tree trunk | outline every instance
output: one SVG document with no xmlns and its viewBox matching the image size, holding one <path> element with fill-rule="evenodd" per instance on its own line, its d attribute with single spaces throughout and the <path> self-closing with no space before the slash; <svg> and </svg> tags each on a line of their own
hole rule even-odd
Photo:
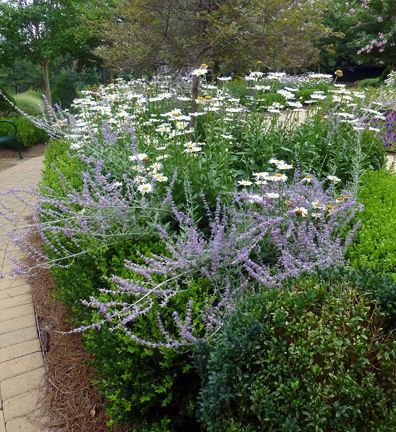
<svg viewBox="0 0 396 432">
<path fill-rule="evenodd" d="M 102 71 L 102 84 L 105 85 L 106 85 L 106 68 L 103 68 Z"/>
<path fill-rule="evenodd" d="M 110 68 L 109 71 L 109 76 L 110 74 L 109 79 L 110 84 L 112 84 L 114 82 L 113 69 Z"/>
<path fill-rule="evenodd" d="M 50 91 L 49 76 L 48 68 L 49 58 L 43 58 L 42 61 L 43 76 L 44 82 L 44 94 L 50 106 L 52 106 L 51 95 Z"/>
<path fill-rule="evenodd" d="M 320 59 L 317 63 L 317 73 L 321 73 L 321 62 Z"/>
</svg>

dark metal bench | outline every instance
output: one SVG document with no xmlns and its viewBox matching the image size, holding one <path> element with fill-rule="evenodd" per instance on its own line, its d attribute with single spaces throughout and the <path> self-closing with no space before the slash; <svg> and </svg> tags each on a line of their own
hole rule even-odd
<svg viewBox="0 0 396 432">
<path fill-rule="evenodd" d="M 3 123 L 8 123 L 14 126 L 14 133 L 12 134 L 7 135 L 3 136 L 0 136 L 0 143 L 6 142 L 9 141 L 14 140 L 16 146 L 19 153 L 20 159 L 24 159 L 23 158 L 21 154 L 19 143 L 17 137 L 17 127 L 15 123 L 11 121 L 5 120 L 0 120 L 0 124 Z"/>
</svg>

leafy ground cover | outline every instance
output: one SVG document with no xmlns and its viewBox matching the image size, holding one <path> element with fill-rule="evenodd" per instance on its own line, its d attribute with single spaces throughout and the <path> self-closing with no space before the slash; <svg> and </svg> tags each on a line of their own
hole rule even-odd
<svg viewBox="0 0 396 432">
<path fill-rule="evenodd" d="M 394 96 L 391 86 L 374 97 L 329 82 L 331 77 L 315 74 L 298 78 L 280 74 L 263 74 L 258 70 L 236 84 L 220 77 L 217 86 L 202 79 L 199 96 L 191 101 L 189 79 L 121 80 L 107 87 L 85 91 L 84 97 L 73 102 L 74 114 L 52 112 L 45 128 L 56 138 L 48 148 L 35 221 L 31 229 L 41 234 L 47 256 L 24 240 L 20 232 L 12 237 L 43 267 L 50 267 L 57 285 L 56 296 L 68 304 L 74 313 L 76 332 L 82 332 L 87 348 L 94 353 L 97 385 L 108 400 L 109 425 L 128 422 L 134 430 L 167 431 L 199 430 L 202 425 L 209 430 L 362 430 L 384 430 L 393 423 L 393 334 L 383 328 L 392 329 L 392 277 L 381 275 L 393 269 L 383 264 L 367 244 L 375 229 L 371 223 L 375 209 L 371 189 L 377 185 L 377 196 L 387 189 L 392 177 L 380 170 L 386 153 L 379 134 L 386 127 Z M 382 278 L 379 290 L 362 289 L 370 278 Z M 372 266 L 372 277 L 361 264 L 362 248 Z M 311 106 L 303 123 L 298 122 L 303 103 Z M 33 270 L 21 263 L 18 271 L 28 273 Z M 260 397 L 265 388 L 272 398 Z M 205 67 L 192 73 L 204 76 Z M 344 276 L 334 281 L 336 270 Z M 278 121 L 282 110 L 286 120 Z M 232 355 L 231 346 L 241 355 Z M 391 200 L 383 205 L 393 208 Z M 219 365 L 228 365 L 223 373 Z"/>
</svg>

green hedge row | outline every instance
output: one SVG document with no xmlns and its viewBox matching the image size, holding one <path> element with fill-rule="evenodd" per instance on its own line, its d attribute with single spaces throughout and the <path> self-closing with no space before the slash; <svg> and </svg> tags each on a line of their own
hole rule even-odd
<svg viewBox="0 0 396 432">
<path fill-rule="evenodd" d="M 357 268 L 369 267 L 373 272 L 382 274 L 392 273 L 396 281 L 396 210 L 396 178 L 395 174 L 384 169 L 377 171 L 370 171 L 365 174 L 363 183 L 359 193 L 359 200 L 364 206 L 364 211 L 358 217 L 362 221 L 361 226 L 355 238 L 355 241 L 348 251 L 348 258 L 351 265 Z"/>
</svg>

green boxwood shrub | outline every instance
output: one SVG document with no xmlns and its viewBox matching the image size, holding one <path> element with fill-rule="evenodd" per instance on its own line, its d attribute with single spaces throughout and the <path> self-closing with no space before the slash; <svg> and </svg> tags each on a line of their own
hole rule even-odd
<svg viewBox="0 0 396 432">
<path fill-rule="evenodd" d="M 347 258 L 352 266 L 358 269 L 364 268 L 366 266 L 376 273 L 382 274 L 389 273 L 396 279 L 396 232 L 394 228 L 396 223 L 396 176 L 385 169 L 378 171 L 370 171 L 365 174 L 363 178 L 363 182 L 359 194 L 359 200 L 364 206 L 364 211 L 357 216 L 362 222 L 360 228 L 355 236 L 354 243 L 349 247 Z"/>
<path fill-rule="evenodd" d="M 332 432 L 337 431 L 391 431 L 396 429 L 396 397 L 395 381 L 396 341 L 394 335 L 382 331 L 384 318 L 367 296 L 361 294 L 353 284 L 321 282 L 314 278 L 301 280 L 290 289 L 271 290 L 247 299 L 239 310 L 230 317 L 213 344 L 201 344 L 195 351 L 195 365 L 202 379 L 199 414 L 200 419 L 209 432 L 304 431 Z"/>
<path fill-rule="evenodd" d="M 43 130 L 37 127 L 28 119 L 24 117 L 2 117 L 1 120 L 7 120 L 11 121 L 15 123 L 17 127 L 17 137 L 21 147 L 29 147 L 37 143 L 41 143 L 46 141 L 48 137 L 47 133 Z M 0 124 L 0 135 L 6 135 L 10 133 L 14 133 L 14 129 L 12 125 L 6 124 Z M 4 144 L 12 147 L 15 145 L 13 141 L 10 141 Z"/>
<path fill-rule="evenodd" d="M 65 109 L 69 109 L 74 99 L 78 97 L 77 89 L 76 84 L 72 82 L 68 75 L 63 75 L 56 83 L 53 87 L 51 93 L 52 104 L 58 104 L 61 108 Z"/>
<path fill-rule="evenodd" d="M 199 426 L 195 417 L 195 405 L 200 381 L 196 372 L 192 366 L 191 354 L 186 350 L 179 351 L 163 348 L 154 348 L 137 344 L 122 332 L 111 332 L 105 324 L 100 330 L 88 330 L 82 335 L 85 345 L 94 355 L 93 365 L 98 373 L 95 382 L 107 401 L 107 410 L 112 419 L 110 426 L 114 423 L 125 423 L 134 427 L 135 431 L 199 431 Z M 57 286 L 57 295 L 73 310 L 77 325 L 84 323 L 89 325 L 99 319 L 95 311 L 81 304 L 81 299 L 88 300 L 90 295 L 99 296 L 98 288 L 112 288 L 111 283 L 105 278 L 116 274 L 122 277 L 131 277 L 130 272 L 123 266 L 125 258 L 142 264 L 138 254 L 164 253 L 164 244 L 153 239 L 146 239 L 131 244 L 127 242 L 116 244 L 107 250 L 98 251 L 94 254 L 76 257 L 70 267 L 53 269 L 53 273 Z M 144 319 L 140 318 L 130 324 L 131 331 L 143 339 L 150 339 L 151 335 L 158 336 L 158 328 L 156 320 L 159 305 L 148 313 Z M 205 299 L 204 282 L 199 281 L 189 287 L 188 297 L 196 295 L 196 307 L 201 307 Z M 173 311 L 183 307 L 187 301 L 181 297 L 172 309 L 172 300 L 168 306 L 170 319 Z M 102 294 L 100 300 L 106 300 L 106 294 Z"/>
<path fill-rule="evenodd" d="M 316 275 L 321 282 L 332 284 L 342 281 L 346 284 L 352 284 L 357 287 L 360 291 L 369 296 L 373 302 L 377 304 L 381 311 L 386 317 L 384 324 L 385 328 L 392 330 L 396 329 L 396 283 L 391 274 L 380 275 L 373 272 L 367 267 L 357 270 L 346 266 L 341 268 L 328 268 L 323 270 L 317 271 Z"/>
</svg>

